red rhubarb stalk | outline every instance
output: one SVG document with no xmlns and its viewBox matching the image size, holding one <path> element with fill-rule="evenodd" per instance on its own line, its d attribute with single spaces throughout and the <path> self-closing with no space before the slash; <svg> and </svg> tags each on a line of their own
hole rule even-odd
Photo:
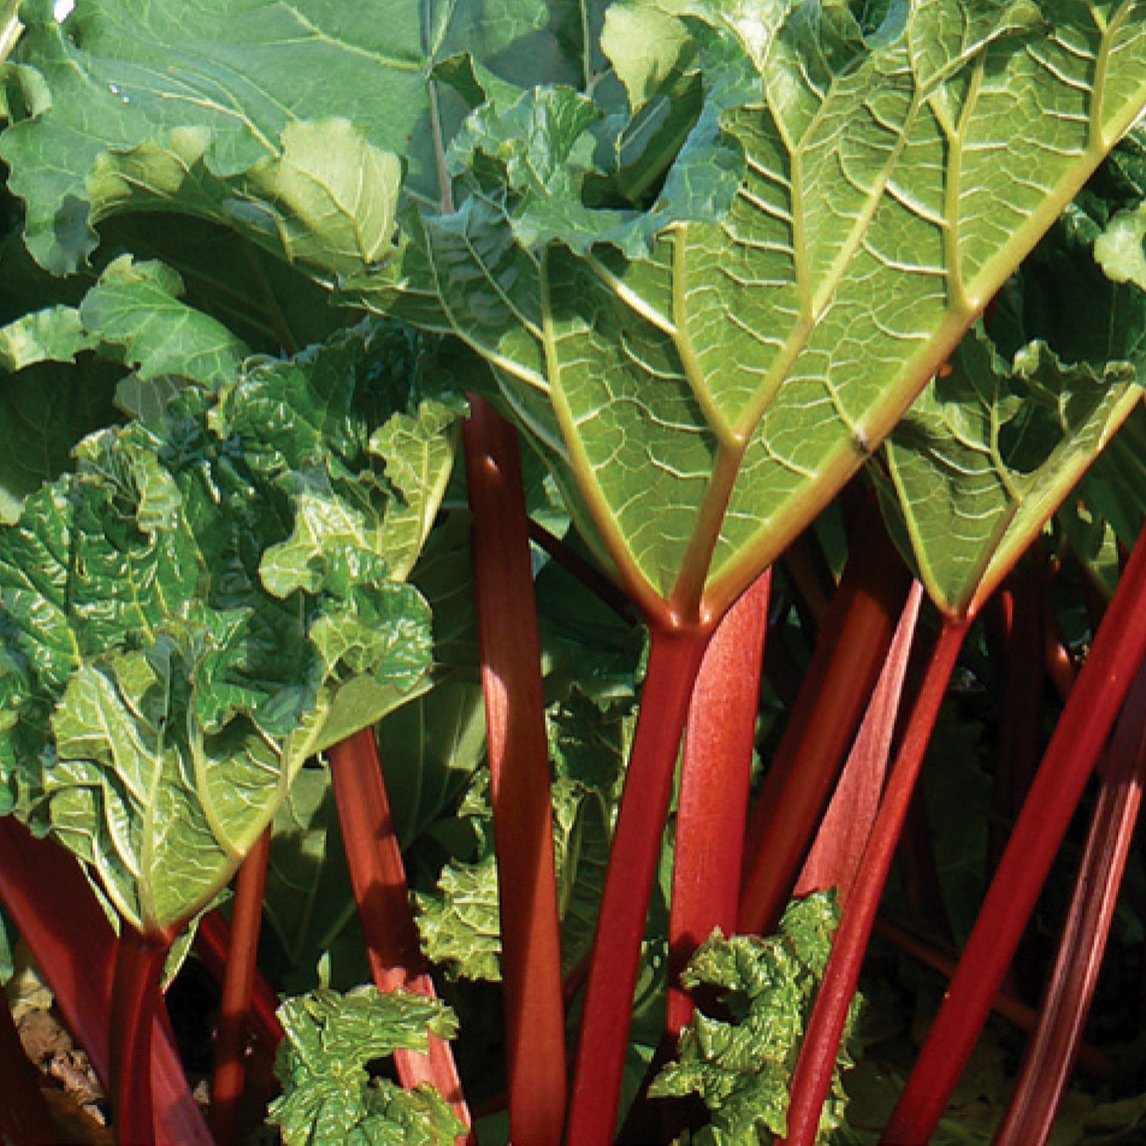
<svg viewBox="0 0 1146 1146">
<path fill-rule="evenodd" d="M 749 823 L 738 930 L 743 933 L 765 933 L 774 929 L 785 906 L 879 672 L 885 660 L 895 622 L 903 606 L 911 579 L 894 548 L 878 527 L 878 517 L 869 515 L 863 543 L 855 546 L 807 674 Z"/>
<path fill-rule="evenodd" d="M 654 627 L 641 706 L 605 881 L 587 986 L 566 1140 L 569 1146 L 605 1146 L 613 1138 L 642 939 L 671 796 L 676 762 L 693 686 L 708 641 L 709 629 Z"/>
<path fill-rule="evenodd" d="M 945 621 L 929 661 L 910 714 L 899 752 L 835 940 L 824 978 L 815 1001 L 793 1081 L 788 1119 L 788 1146 L 812 1146 L 816 1141 L 823 1104 L 829 1090 L 842 1034 L 886 880 L 931 734 L 969 625 L 969 619 Z"/>
<path fill-rule="evenodd" d="M 926 1142 L 930 1139 L 970 1054 L 1086 784 L 1137 671 L 1146 655 L 1146 545 L 1140 541 L 1133 553 L 1074 686 L 990 888 L 949 991 L 883 1136 L 885 1144 Z"/>
<path fill-rule="evenodd" d="M 217 1141 L 223 1146 L 235 1141 L 246 1078 L 246 1044 L 250 1028 L 258 943 L 270 847 L 269 827 L 248 854 L 239 870 L 236 882 L 228 956 L 224 974 L 221 1004 L 216 1037 L 209 1126 Z"/>
<path fill-rule="evenodd" d="M 473 516 L 473 561 L 490 767 L 495 849 L 497 857 L 508 1068 L 510 1137 L 516 1142 L 550 1146 L 560 1143 L 565 1112 L 566 1084 L 564 1010 L 549 771 L 541 665 L 524 490 L 516 431 L 481 399 L 471 397 L 471 414 L 464 431 L 468 493 Z"/>
<path fill-rule="evenodd" d="M 1146 669 L 1140 669 L 1119 721 L 1100 778 L 1100 790 L 1056 962 L 1045 992 L 1038 1026 L 1028 1048 L 1005 1117 L 995 1136 L 996 1146 L 1040 1146 L 1049 1139 L 1060 1102 L 1081 1044 L 1082 1032 L 1093 996 L 1137 819 L 1146 772 Z"/>
<path fill-rule="evenodd" d="M 1001 641 L 1004 684 L 1003 709 L 1004 717 L 989 827 L 988 857 L 992 871 L 1005 846 L 1005 835 L 1000 828 L 1013 821 L 1027 794 L 1041 756 L 1043 728 L 1043 702 L 1045 679 L 1041 663 L 1033 658 L 1033 652 L 1045 645 L 1043 596 L 1038 578 L 1025 570 L 1013 572 L 1004 590 L 997 594 L 993 603 L 1000 616 Z"/>
<path fill-rule="evenodd" d="M 955 974 L 956 962 L 922 940 L 882 917 L 877 919 L 873 930 L 909 956 L 949 980 Z M 1003 988 L 992 1001 L 992 1010 L 1020 1030 L 1030 1033 L 1035 1030 L 1038 1020 L 1038 1011 Z M 1099 1080 L 1110 1081 L 1115 1077 L 1115 1066 L 1111 1059 L 1094 1047 L 1084 1043 L 1079 1048 L 1078 1063 L 1088 1074 Z"/>
<path fill-rule="evenodd" d="M 677 983 L 677 977 L 699 944 L 717 928 L 727 935 L 735 931 L 740 873 L 771 580 L 769 570 L 738 600 L 717 627 L 703 659 L 691 701 L 685 733 L 675 833 L 675 851 L 669 927 L 670 958 L 666 1024 L 667 1032 L 675 1039 L 693 1015 L 692 999 Z"/>
<path fill-rule="evenodd" d="M 841 909 L 846 908 L 879 807 L 922 597 L 922 587 L 917 581 L 912 587 L 867 710 L 820 829 L 794 890 L 797 898 L 833 888 L 838 890 Z"/>
<path fill-rule="evenodd" d="M 219 910 L 215 909 L 205 914 L 199 921 L 194 941 L 196 953 L 220 985 L 225 982 L 231 946 L 231 926 Z M 267 981 L 256 967 L 252 983 L 251 996 L 247 1019 L 251 1032 L 257 1041 L 273 1052 L 283 1037 L 283 1030 L 276 1013 L 280 1001 Z"/>
<path fill-rule="evenodd" d="M 52 839 L 37 839 L 12 817 L 0 817 L 0 896 L 17 930 L 30 948 L 74 1039 L 86 1052 L 97 1074 L 111 1093 L 111 1061 L 109 1034 L 111 1028 L 113 975 L 118 940 L 74 857 Z M 211 1146 L 211 1137 L 188 1088 L 177 1049 L 160 1015 L 155 1020 L 150 1071 L 156 1118 L 155 1134 L 163 1142 L 177 1142 L 182 1146 Z M 51 887 L 52 895 L 44 896 L 43 887 Z"/>
<path fill-rule="evenodd" d="M 151 1048 L 153 1027 L 162 1006 L 161 984 L 165 965 L 176 931 L 144 933 L 124 924 L 121 928 L 113 981 L 110 1044 L 113 1114 L 118 1141 L 136 1146 L 149 1146 L 158 1141 L 153 1116 L 154 1107 L 151 1080 Z"/>
<path fill-rule="evenodd" d="M 405 871 L 395 831 L 373 730 L 365 729 L 329 750 L 333 788 L 354 896 L 358 906 L 374 983 L 383 993 L 405 989 L 432 998 L 436 991 L 426 969 L 411 909 Z M 428 1055 L 404 1050 L 394 1052 L 395 1065 L 402 1085 L 410 1089 L 425 1081 L 440 1092 L 467 1127 L 471 1124 L 450 1044 L 430 1034 Z"/>
</svg>

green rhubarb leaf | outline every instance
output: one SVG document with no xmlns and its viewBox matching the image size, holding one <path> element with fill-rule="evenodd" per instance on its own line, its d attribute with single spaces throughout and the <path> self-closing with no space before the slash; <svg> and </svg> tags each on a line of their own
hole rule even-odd
<svg viewBox="0 0 1146 1146">
<path fill-rule="evenodd" d="M 0 520 L 15 521 L 23 497 L 70 466 L 70 451 L 84 434 L 116 420 L 112 392 L 121 411 L 156 418 L 167 400 L 185 384 L 215 388 L 236 378 L 249 349 L 221 323 L 181 301 L 182 283 L 177 274 L 158 262 L 134 263 L 126 256 L 113 261 L 76 307 L 57 305 L 22 315 L 0 329 L 0 367 L 16 375 L 0 384 L 0 406 L 17 448 L 0 460 Z M 121 362 L 131 373 L 115 367 Z"/>
<path fill-rule="evenodd" d="M 1134 365 L 1114 362 L 1101 372 L 1086 364 L 1064 365 L 1045 344 L 1031 343 L 1008 363 L 1000 357 L 986 335 L 977 330 L 961 344 L 946 370 L 919 399 L 888 440 L 885 456 L 896 503 L 884 500 L 901 519 L 921 576 L 932 599 L 949 616 L 963 616 L 977 609 L 1036 536 L 1141 397 Z"/>
<path fill-rule="evenodd" d="M 398 1050 L 427 1051 L 429 1031 L 441 1038 L 452 1038 L 457 1027 L 451 1011 L 439 1001 L 401 992 L 384 994 L 365 986 L 341 995 L 325 989 L 289 1000 L 277 1011 L 286 1033 L 276 1058 L 276 1074 L 284 1091 L 268 1108 L 268 1123 L 279 1128 L 287 1146 L 399 1146 L 404 1143 L 438 1146 L 466 1132 L 441 1095 L 426 1084 L 406 1091 L 387 1079 L 371 1078 L 367 1065 Z"/>
<path fill-rule="evenodd" d="M 431 652 L 428 609 L 414 587 L 390 578 L 382 539 L 388 512 L 408 513 L 407 502 L 391 488 L 370 440 L 391 415 L 420 421 L 419 406 L 399 372 L 407 359 L 387 355 L 388 331 L 369 324 L 289 362 L 266 363 L 218 394 L 188 389 L 153 423 L 138 422 L 90 437 L 80 447 L 78 469 L 30 497 L 18 524 L 0 530 L 0 703 L 0 765 L 22 815 L 57 835 L 96 870 L 109 897 L 128 920 L 146 930 L 171 928 L 211 899 L 264 829 L 308 754 L 373 722 L 423 687 Z M 358 520 L 362 535 L 325 534 L 311 546 L 314 490 L 334 520 Z M 419 495 L 429 499 L 442 483 L 436 479 Z M 409 540 L 403 539 L 398 563 L 408 560 Z"/>
<path fill-rule="evenodd" d="M 708 77 L 708 99 L 718 102 L 723 146 L 739 149 L 747 167 L 734 200 L 719 223 L 678 218 L 659 233 L 647 256 L 629 238 L 641 224 L 575 202 L 585 157 L 582 96 L 530 93 L 512 110 L 487 109 L 470 121 L 464 141 L 474 195 L 450 216 L 426 217 L 418 241 L 448 321 L 493 364 L 512 415 L 547 455 L 587 540 L 650 616 L 718 614 L 798 534 L 885 437 L 980 312 L 1146 105 L 1146 12 L 1140 2 L 1075 5 L 1012 0 L 965 6 L 954 0 L 925 0 L 893 9 L 875 33 L 856 24 L 847 5 L 692 6 L 700 21 L 688 25 L 707 59 L 734 65 L 725 84 Z M 703 177 L 687 144 L 666 178 L 666 186 Z M 532 171 L 552 172 L 552 197 L 530 176 Z"/>
<path fill-rule="evenodd" d="M 1131 282 L 1146 291 L 1146 202 L 1138 208 L 1117 213 L 1095 244 L 1095 257 L 1112 280 L 1121 283 Z"/>
<path fill-rule="evenodd" d="M 302 768 L 274 816 L 263 910 L 293 973 L 310 973 L 341 930 L 357 915 L 339 835 L 337 813 L 327 768 L 311 766 Z"/>
<path fill-rule="evenodd" d="M 486 730 L 475 612 L 473 608 L 473 572 L 468 511 L 450 511 L 434 530 L 410 578 L 429 603 L 432 611 L 433 651 L 432 688 L 385 717 L 376 728 L 396 833 L 405 849 L 425 832 L 452 826 L 458 799 L 486 758 Z"/>
<path fill-rule="evenodd" d="M 1146 291 L 1146 129 L 1139 127 L 1127 136 L 1111 156 L 1103 173 L 1106 177 L 1096 191 L 1105 193 L 1100 201 L 1107 205 L 1102 220 L 1102 230 L 1093 245 L 1094 258 L 1110 278 L 1116 283 L 1131 283 Z M 1118 208 L 1107 215 L 1112 206 Z"/>
<path fill-rule="evenodd" d="M 397 195 L 398 155 L 412 195 L 437 201 L 442 193 L 435 141 L 441 127 L 447 139 L 466 108 L 449 90 L 438 93 L 429 79 L 438 64 L 469 51 L 488 69 L 524 85 L 542 81 L 584 83 L 594 58 L 584 34 L 595 18 L 579 4 L 486 0 L 462 5 L 406 0 L 388 5 L 385 20 L 367 6 L 320 0 L 284 5 L 252 0 L 221 6 L 201 0 L 140 4 L 135 0 L 85 2 L 61 25 L 54 17 L 52 0 L 33 0 L 20 11 L 27 28 L 7 76 L 27 109 L 5 136 L 0 150 L 12 170 L 12 190 L 28 203 L 27 243 L 41 264 L 59 274 L 77 268 L 96 246 L 92 226 L 112 213 L 138 208 L 176 210 L 236 227 L 327 281 L 349 269 L 366 270 L 388 249 Z"/>
<path fill-rule="evenodd" d="M 1056 519 L 1076 553 L 1108 596 L 1113 594 L 1121 575 L 1123 560 L 1122 552 L 1132 549 L 1146 523 L 1146 409 L 1138 406 L 1083 478 L 1072 497 L 1060 510 Z"/>
<path fill-rule="evenodd" d="M 444 867 L 434 893 L 417 893 L 418 925 L 425 954 L 435 964 L 441 967 L 449 978 L 497 982 L 501 980 L 501 947 L 496 860 L 492 848 L 475 864 L 452 862 Z"/>
<path fill-rule="evenodd" d="M 235 379 L 250 349 L 221 322 L 183 303 L 184 283 L 175 271 L 158 262 L 136 262 L 124 255 L 108 265 L 80 305 L 79 316 L 85 330 L 103 345 L 118 350 L 134 375 L 120 389 L 121 402 L 130 391 L 131 400 L 125 403 L 130 409 L 160 409 L 162 402 L 149 397 L 149 391 L 171 392 L 174 384 L 191 382 L 214 390 Z"/>
<path fill-rule="evenodd" d="M 640 110 L 672 81 L 673 74 L 681 69 L 682 61 L 692 54 L 692 42 L 684 23 L 671 9 L 684 11 L 686 4 L 664 5 L 658 3 L 623 0 L 607 8 L 601 38 L 601 48 L 612 64 L 634 111 Z"/>
<path fill-rule="evenodd" d="M 699 1094 L 709 1111 L 712 1123 L 690 1140 L 722 1146 L 759 1141 L 771 1134 L 782 1138 L 787 1132 L 788 1091 L 800 1049 L 804 1027 L 829 956 L 839 913 L 833 895 L 819 894 L 789 905 L 777 935 L 764 939 L 753 936 L 723 937 L 718 931 L 697 950 L 680 978 L 686 989 L 715 988 L 731 1019 L 718 1019 L 699 1011 L 681 1034 L 677 1060 L 664 1067 L 649 1088 L 651 1097 L 682 1097 Z M 839 1074 L 851 1062 L 842 1051 L 830 1094 L 819 1127 L 824 1133 L 843 1125 L 844 1096 Z"/>
<path fill-rule="evenodd" d="M 14 373 L 41 362 L 74 363 L 79 352 L 95 349 L 99 342 L 84 327 L 78 310 L 72 307 L 57 305 L 46 309 L 25 314 L 0 329 L 0 368 L 9 373 Z"/>
<path fill-rule="evenodd" d="M 175 226 L 169 215 L 159 212 L 116 216 L 100 223 L 100 233 L 106 250 L 136 252 L 137 259 L 164 263 L 179 274 L 185 293 L 180 297 L 190 306 L 217 319 L 255 352 L 277 355 L 298 353 L 302 348 L 324 341 L 346 325 L 346 311 L 333 305 L 328 291 L 232 228 L 184 215 Z"/>
</svg>

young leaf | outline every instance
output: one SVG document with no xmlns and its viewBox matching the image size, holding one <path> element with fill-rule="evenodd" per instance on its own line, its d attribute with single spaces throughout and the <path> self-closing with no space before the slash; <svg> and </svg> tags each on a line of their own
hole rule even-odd
<svg viewBox="0 0 1146 1146">
<path fill-rule="evenodd" d="M 184 288 L 178 275 L 158 262 L 135 263 L 126 255 L 112 262 L 76 308 L 59 304 L 26 314 L 0 328 L 0 366 L 10 372 L 26 372 L 4 382 L 0 398 L 21 448 L 0 459 L 0 520 L 15 521 L 22 497 L 69 467 L 69 452 L 82 435 L 116 419 L 110 399 L 113 387 L 119 408 L 156 419 L 165 403 L 181 386 L 191 383 L 214 389 L 235 378 L 250 350 L 220 322 L 180 301 Z M 71 364 L 71 369 L 29 369 L 45 363 Z M 126 376 L 114 363 L 121 362 L 134 372 Z"/>
<path fill-rule="evenodd" d="M 79 306 L 79 317 L 86 331 L 105 346 L 119 351 L 126 365 L 135 370 L 132 393 L 144 399 L 150 386 L 172 378 L 214 389 L 234 380 L 250 349 L 222 323 L 182 302 L 184 285 L 178 273 L 158 262 L 135 262 L 126 254 L 110 263 Z"/>
<path fill-rule="evenodd" d="M 631 728 L 620 706 L 600 708 L 576 692 L 566 702 L 552 706 L 546 716 L 551 752 L 557 775 L 552 788 L 556 874 L 562 933 L 562 965 L 567 973 L 589 953 L 595 929 L 597 908 L 609 853 L 613 813 Z M 434 893 L 418 892 L 419 924 L 427 957 L 445 967 L 450 977 L 500 981 L 498 890 L 486 772 L 478 772 L 456 815 L 470 826 L 478 853 L 469 861 L 460 854 L 442 869 Z"/>
<path fill-rule="evenodd" d="M 44 310 L 27 313 L 0 329 L 0 366 L 6 373 L 14 373 L 41 362 L 63 362 L 74 363 L 79 352 L 95 349 L 99 341 L 85 330 L 76 308 L 56 304 Z"/>
<path fill-rule="evenodd" d="M 287 1146 L 341 1146 L 345 1143 L 376 1146 L 406 1143 L 436 1146 L 466 1132 L 441 1096 L 427 1085 L 407 1092 L 386 1079 L 371 1078 L 367 1065 L 398 1050 L 427 1051 L 429 1031 L 441 1038 L 451 1038 L 457 1029 L 451 1011 L 440 1002 L 401 992 L 383 994 L 370 986 L 339 995 L 326 989 L 288 1000 L 278 1012 L 286 1035 L 277 1055 L 276 1072 L 284 1093 L 270 1105 L 267 1122 L 280 1128 Z"/>
<path fill-rule="evenodd" d="M 701 986 L 717 988 L 730 1019 L 713 1018 L 699 1011 L 681 1034 L 677 1060 L 664 1067 L 649 1089 L 650 1097 L 701 1095 L 713 1121 L 707 1135 L 695 1139 L 721 1145 L 757 1141 L 762 1134 L 785 1136 L 789 1086 L 796 1063 L 804 1025 L 830 953 L 838 912 L 831 894 L 816 894 L 789 906 L 777 935 L 764 940 L 754 936 L 736 936 L 726 939 L 718 931 L 697 950 L 680 979 L 690 991 Z M 837 1076 L 832 1099 L 820 1128 L 830 1130 L 842 1124 L 844 1096 Z M 841 1055 L 841 1068 L 850 1062 Z"/>
</svg>

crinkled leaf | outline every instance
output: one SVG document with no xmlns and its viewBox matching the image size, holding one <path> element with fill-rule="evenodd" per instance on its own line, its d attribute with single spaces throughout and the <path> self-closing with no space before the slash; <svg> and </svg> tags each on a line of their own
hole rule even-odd
<svg viewBox="0 0 1146 1146">
<path fill-rule="evenodd" d="M 1095 257 L 1112 280 L 1121 283 L 1132 282 L 1146 291 L 1146 202 L 1137 208 L 1121 212 L 1115 215 L 1095 244 Z"/>
<path fill-rule="evenodd" d="M 1146 16 L 1139 3 L 1076 6 L 1001 0 L 967 9 L 955 0 L 926 0 L 867 38 L 844 5 L 693 6 L 710 23 L 695 33 L 711 54 L 756 70 L 750 99 L 736 80 L 719 125 L 746 158 L 747 172 L 722 223 L 678 222 L 659 235 L 648 258 L 595 246 L 575 210 L 557 227 L 584 159 L 568 117 L 541 116 L 542 96 L 482 120 L 491 136 L 470 148 L 503 164 L 503 194 L 494 195 L 489 166 L 475 163 L 472 176 L 483 193 L 451 216 L 426 219 L 423 246 L 442 306 L 455 329 L 493 363 L 516 419 L 547 452 L 585 535 L 647 612 L 719 612 L 806 525 L 890 430 L 973 320 L 1146 104 Z M 561 169 L 551 201 L 529 183 L 529 172 Z M 693 175 L 687 145 L 665 182 Z M 1100 62 L 1104 82 L 1099 93 L 1090 84 Z M 604 213 L 596 238 L 612 236 Z M 557 241 L 530 247 L 529 236 Z"/>
<path fill-rule="evenodd" d="M 805 1024 L 829 956 L 839 913 L 832 895 L 820 894 L 790 904 L 776 936 L 763 939 L 753 936 L 723 937 L 718 931 L 697 950 L 680 978 L 685 988 L 716 988 L 731 1019 L 717 1019 L 699 1011 L 680 1036 L 677 1060 L 664 1067 L 649 1088 L 651 1097 L 700 1095 L 711 1114 L 706 1140 L 721 1145 L 757 1141 L 761 1135 L 785 1136 L 789 1085 L 796 1065 Z M 822 1131 L 843 1124 L 843 1094 L 837 1069 L 831 1096 L 820 1121 Z M 851 1061 L 841 1052 L 841 1067 Z"/>
<path fill-rule="evenodd" d="M 918 400 L 888 440 L 885 454 L 895 497 L 892 513 L 900 515 L 922 578 L 934 602 L 949 615 L 960 616 L 977 609 L 1035 537 L 1140 398 L 1132 363 L 1112 363 L 1102 373 L 1087 364 L 1065 365 L 1043 344 L 1032 343 L 1006 363 L 983 332 L 975 332 L 962 343 L 947 368 Z"/>
<path fill-rule="evenodd" d="M 429 959 L 443 968 L 449 977 L 477 980 L 501 981 L 500 959 L 501 949 L 496 860 L 492 849 L 475 864 L 452 862 L 442 870 L 435 893 L 417 893 L 418 923 L 424 951 Z"/>
<path fill-rule="evenodd" d="M 632 729 L 628 714 L 617 706 L 601 710 L 580 694 L 548 710 L 547 727 L 556 774 L 552 787 L 554 848 L 559 913 L 562 930 L 562 960 L 567 973 L 585 957 L 591 947 L 612 834 L 612 821 Z M 457 815 L 469 822 L 478 853 L 472 861 L 460 856 L 443 867 L 434 892 L 417 893 L 418 923 L 427 956 L 454 978 L 500 981 L 499 895 L 487 772 L 477 772 Z"/>
<path fill-rule="evenodd" d="M 447 160 L 452 174 L 466 177 L 480 196 L 501 204 L 518 243 L 527 250 L 557 239 L 583 254 L 597 243 L 613 243 L 632 256 L 646 252 L 655 234 L 668 224 L 683 220 L 714 221 L 723 215 L 732 201 L 745 167 L 740 149 L 720 128 L 720 114 L 753 98 L 751 73 L 741 56 L 716 39 L 704 36 L 701 45 L 709 59 L 707 99 L 687 131 L 674 167 L 670 168 L 654 204 L 648 212 L 588 204 L 584 184 L 590 174 L 606 179 L 615 164 L 624 162 L 625 134 L 633 128 L 626 121 L 610 120 L 604 134 L 597 126 L 603 111 L 592 98 L 567 87 L 543 87 L 525 91 L 509 107 L 493 100 L 473 112 L 451 144 Z M 458 224 L 437 219 L 434 225 L 456 231 Z"/>
<path fill-rule="evenodd" d="M 1100 224 L 1102 228 L 1094 243 L 1094 257 L 1107 275 L 1117 283 L 1131 283 L 1146 291 L 1146 129 L 1140 126 L 1128 135 L 1110 156 L 1093 202 L 1102 205 Z"/>
<path fill-rule="evenodd" d="M 465 411 L 456 401 L 451 405 L 428 401 L 421 404 L 414 415 L 396 414 L 373 434 L 370 441 L 370 450 L 384 461 L 386 477 L 397 495 L 398 503 L 386 517 L 382 542 L 393 577 L 403 579 L 408 576 L 429 535 L 452 472 L 461 414 Z"/>
<path fill-rule="evenodd" d="M 353 538 L 332 538 L 322 553 L 306 549 L 292 564 L 280 550 L 304 528 L 307 487 L 345 485 L 354 495 L 349 509 L 333 498 L 331 512 L 361 514 L 365 538 L 383 534 L 385 516 L 397 502 L 369 445 L 371 435 L 409 396 L 384 356 L 370 357 L 376 331 L 368 326 L 292 363 L 266 364 L 218 397 L 189 390 L 153 425 L 135 424 L 85 440 L 78 470 L 30 498 L 19 523 L 0 532 L 0 596 L 4 653 L 0 661 L 0 760 L 15 783 L 24 813 L 57 833 L 100 872 L 109 895 L 128 919 L 147 929 L 168 928 L 211 898 L 264 828 L 307 754 L 372 722 L 422 687 L 430 656 L 429 614 L 417 590 L 388 578 L 384 552 Z"/>
<path fill-rule="evenodd" d="M 181 302 L 182 284 L 178 275 L 158 262 L 135 263 L 125 255 L 111 263 L 77 307 L 59 305 L 29 313 L 0 328 L 0 366 L 19 375 L 0 384 L 0 401 L 16 447 L 0 461 L 0 520 L 15 520 L 22 497 L 70 466 L 69 452 L 83 434 L 115 420 L 111 397 L 113 385 L 120 409 L 156 418 L 167 400 L 187 383 L 214 388 L 234 379 L 249 349 L 216 320 Z M 132 370 L 126 378 L 117 361 Z"/>
<path fill-rule="evenodd" d="M 398 1146 L 403 1143 L 436 1146 L 466 1132 L 441 1095 L 425 1084 L 406 1092 L 390 1081 L 370 1078 L 367 1065 L 400 1049 L 426 1051 L 428 1030 L 443 1038 L 452 1038 L 457 1027 L 450 1010 L 440 1002 L 404 992 L 384 994 L 369 986 L 340 995 L 326 989 L 288 1000 L 278 1011 L 286 1035 L 276 1058 L 276 1073 L 284 1091 L 268 1108 L 268 1123 L 280 1128 L 287 1146 L 343 1146 Z"/>
</svg>

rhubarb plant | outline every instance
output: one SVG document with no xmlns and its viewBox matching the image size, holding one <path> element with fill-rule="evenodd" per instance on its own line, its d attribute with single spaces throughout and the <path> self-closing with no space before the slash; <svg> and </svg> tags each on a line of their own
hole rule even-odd
<svg viewBox="0 0 1146 1146">
<path fill-rule="evenodd" d="M 910 804 L 939 709 L 975 624 L 1019 561 L 1062 533 L 1122 624 L 1083 670 L 1030 800 L 1063 829 L 1143 653 L 1136 563 L 1119 573 L 1146 506 L 1135 458 L 1144 339 L 1142 112 L 1146 109 L 1146 7 L 1138 0 L 592 0 L 390 4 L 383 19 L 362 4 L 109 0 L 26 0 L 5 9 L 1 155 L 8 172 L 0 282 L 0 409 L 17 445 L 0 456 L 0 808 L 77 856 L 122 924 L 108 1011 L 113 1104 L 125 1138 L 163 1136 L 145 1079 L 161 963 L 174 937 L 213 905 L 249 854 L 231 952 L 255 959 L 258 922 L 246 899 L 263 886 L 284 980 L 325 988 L 333 949 L 361 926 L 360 979 L 417 996 L 403 1022 L 431 1034 L 392 1046 L 399 1083 L 436 1106 L 422 1136 L 471 1134 L 466 1071 L 504 1099 L 514 1140 L 593 1144 L 685 1129 L 716 1138 L 758 1125 L 812 1143 L 885 882 Z M 719 981 L 685 968 L 705 929 L 771 931 L 791 893 L 835 886 L 843 904 L 834 946 L 777 988 L 801 993 L 764 1098 L 693 1054 L 714 1029 L 682 989 Z M 330 1116 L 306 1087 L 330 1075 L 333 1050 L 299 1025 L 319 996 L 288 1006 L 283 1098 L 271 1110 L 288 1141 L 326 1134 L 321 1118 L 360 1119 L 363 1141 L 395 1132 L 401 1103 L 351 1070 Z M 448 1050 L 432 996 L 451 979 L 462 1012 L 500 979 L 506 1069 L 494 1079 Z M 704 1129 L 651 1115 L 659 1095 L 691 1089 L 738 1097 Z M 228 1034 L 228 1078 L 240 1073 L 243 994 L 264 1042 L 280 1037 L 250 966 Z M 928 1051 L 894 1124 L 920 1134 L 943 1096 Z M 942 625 L 920 680 L 905 685 L 922 595 L 927 591 Z M 1062 832 L 1028 812 L 1016 832 L 1048 866 Z M 1065 750 L 1095 695 L 1102 711 L 1076 761 Z M 1015 861 L 1004 861 L 979 936 L 1013 886 Z M 202 958 L 218 963 L 226 925 L 207 915 Z M 991 982 L 976 938 L 961 983 Z M 1 893 L 30 927 L 21 875 Z M 701 952 L 773 950 L 738 935 Z M 922 879 L 927 845 L 904 853 L 908 881 Z M 39 957 L 62 959 L 50 926 Z M 355 994 L 362 1017 L 389 1004 Z M 349 878 L 329 859 L 340 836 Z M 565 1045 L 576 1054 L 566 1103 Z"/>
</svg>

